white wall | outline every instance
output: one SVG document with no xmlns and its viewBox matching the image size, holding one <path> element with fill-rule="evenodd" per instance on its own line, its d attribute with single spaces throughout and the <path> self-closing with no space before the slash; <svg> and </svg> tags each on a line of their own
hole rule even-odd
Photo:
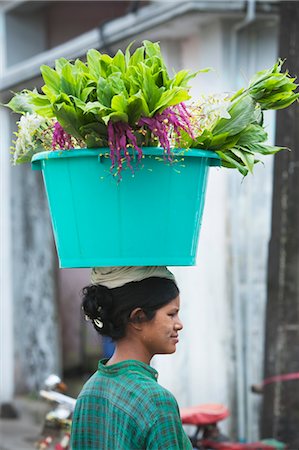
<svg viewBox="0 0 299 450">
<path fill-rule="evenodd" d="M 14 351 L 13 330 L 13 306 L 12 283 L 11 256 L 11 220 L 10 197 L 11 193 L 10 186 L 10 156 L 8 150 L 10 146 L 9 121 L 9 113 L 0 107 L 0 137 L 1 141 L 0 162 L 0 404 L 12 401 L 14 390 L 14 368 L 13 355 Z M 0 75 L 3 73 L 5 65 L 5 52 L 4 47 L 5 41 L 4 37 L 5 31 L 3 16 L 0 13 Z"/>
<path fill-rule="evenodd" d="M 230 393 L 231 376 L 233 376 L 232 363 L 233 357 L 230 308 L 226 278 L 227 272 L 227 184 L 228 172 L 218 168 L 210 168 L 205 208 L 200 236 L 196 267 L 179 267 L 169 268 L 175 273 L 181 292 L 181 316 L 184 326 L 176 354 L 168 357 L 158 355 L 155 359 L 155 364 L 160 374 L 159 382 L 173 392 L 181 406 L 188 406 L 204 403 L 223 403 L 233 408 Z M 181 47 L 181 66 L 194 71 L 211 65 L 215 70 L 207 74 L 199 74 L 192 84 L 192 96 L 195 98 L 203 93 L 220 92 L 224 90 L 223 80 L 221 76 L 222 60 L 222 39 L 220 22 L 215 22 L 201 29 L 199 33 L 183 41 Z"/>
<path fill-rule="evenodd" d="M 0 169 L 0 404 L 12 401 L 14 390 L 14 350 L 13 327 L 13 297 L 12 293 L 11 238 L 11 220 L 10 197 L 11 193 L 10 186 L 10 156 L 8 151 L 10 144 L 8 113 L 0 108 L 0 130 L 1 136 Z"/>
<path fill-rule="evenodd" d="M 7 43 L 7 67 L 22 61 L 26 61 L 26 59 L 45 50 L 46 46 L 46 39 L 45 18 L 40 10 L 23 13 L 17 13 L 14 11 L 7 13 L 6 18 L 6 38 L 5 42 Z"/>
</svg>

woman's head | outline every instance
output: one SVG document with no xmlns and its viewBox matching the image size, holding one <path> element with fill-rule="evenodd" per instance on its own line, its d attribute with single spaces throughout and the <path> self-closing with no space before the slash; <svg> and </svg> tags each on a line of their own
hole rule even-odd
<svg viewBox="0 0 299 450">
<path fill-rule="evenodd" d="M 125 337 L 128 324 L 132 321 L 140 321 L 147 322 L 153 320 L 157 311 L 177 298 L 179 294 L 179 290 L 175 282 L 169 279 L 160 277 L 151 277 L 139 281 L 127 283 L 123 286 L 111 289 L 101 285 L 92 285 L 88 286 L 83 289 L 83 301 L 82 305 L 85 315 L 92 321 L 95 328 L 100 334 L 111 337 L 115 341 Z M 134 311 L 139 311 L 142 313 L 134 315 Z"/>
</svg>

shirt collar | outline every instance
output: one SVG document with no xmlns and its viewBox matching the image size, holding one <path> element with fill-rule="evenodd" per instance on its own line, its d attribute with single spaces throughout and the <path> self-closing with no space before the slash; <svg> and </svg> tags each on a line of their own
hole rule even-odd
<svg viewBox="0 0 299 450">
<path fill-rule="evenodd" d="M 158 376 L 158 372 L 153 368 L 149 365 L 137 360 L 126 360 L 109 366 L 105 366 L 109 359 L 101 359 L 98 364 L 98 370 L 103 374 L 112 376 L 116 376 L 123 373 L 130 372 L 137 372 L 153 379 L 157 381 Z"/>
</svg>

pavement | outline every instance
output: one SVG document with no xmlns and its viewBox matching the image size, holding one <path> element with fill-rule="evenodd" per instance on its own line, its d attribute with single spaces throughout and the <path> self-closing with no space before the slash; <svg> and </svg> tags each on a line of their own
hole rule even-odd
<svg viewBox="0 0 299 450">
<path fill-rule="evenodd" d="M 49 411 L 50 407 L 46 402 L 39 399 L 35 399 L 28 396 L 15 397 L 12 405 L 16 410 L 18 414 L 18 418 L 0 418 L 0 450 L 36 450 L 36 444 L 41 437 L 45 415 Z"/>
</svg>

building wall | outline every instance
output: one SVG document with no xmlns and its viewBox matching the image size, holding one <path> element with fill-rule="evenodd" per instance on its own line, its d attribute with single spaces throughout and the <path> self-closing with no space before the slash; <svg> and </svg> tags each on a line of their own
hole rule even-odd
<svg viewBox="0 0 299 450">
<path fill-rule="evenodd" d="M 14 51 L 7 51 L 7 65 L 11 66 L 39 53 L 52 48 L 65 42 L 91 29 L 99 27 L 99 32 L 102 25 L 104 34 L 104 24 L 108 21 L 124 14 L 129 10 L 130 2 L 126 1 L 108 2 L 110 1 L 75 1 L 71 2 L 67 1 L 52 1 L 50 2 L 25 2 L 7 12 L 5 16 L 7 41 L 8 49 Z"/>
<path fill-rule="evenodd" d="M 77 1 L 73 2 L 63 1 L 59 1 L 49 5 L 46 9 L 47 21 L 47 40 L 48 48 L 52 48 L 89 30 L 103 25 L 103 34 L 105 22 L 127 13 L 130 3 L 129 1 L 120 1 L 116 2 L 106 1 Z"/>
<path fill-rule="evenodd" d="M 57 269 L 58 274 L 58 287 L 59 309 L 61 328 L 61 345 L 63 365 L 63 369 L 66 376 L 78 375 L 96 370 L 97 362 L 102 351 L 102 346 L 101 339 L 94 329 L 90 322 L 84 320 L 81 304 L 82 300 L 81 295 L 82 288 L 90 283 L 90 269 Z"/>
<path fill-rule="evenodd" d="M 11 196 L 12 208 L 12 253 L 13 257 L 12 268 L 13 277 L 14 313 L 15 363 L 15 376 L 16 392 L 36 391 L 42 386 L 45 379 L 50 373 L 61 373 L 60 328 L 60 321 L 57 308 L 57 301 L 56 256 L 54 252 L 54 245 L 47 204 L 41 173 L 32 171 L 29 164 L 13 168 L 11 177 L 12 183 Z"/>
</svg>

